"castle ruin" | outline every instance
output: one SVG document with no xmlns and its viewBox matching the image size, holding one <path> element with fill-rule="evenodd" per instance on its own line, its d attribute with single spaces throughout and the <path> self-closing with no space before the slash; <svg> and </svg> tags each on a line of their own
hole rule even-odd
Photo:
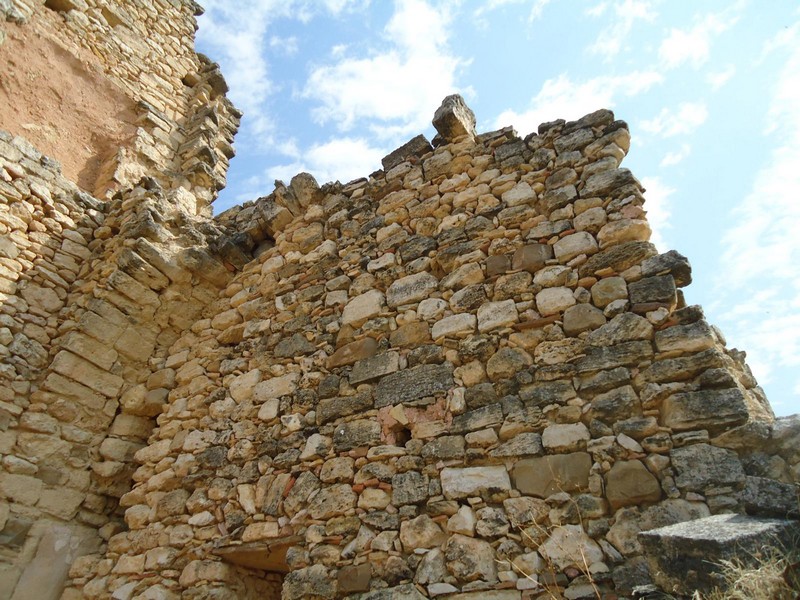
<svg viewBox="0 0 800 600">
<path fill-rule="evenodd" d="M 574 121 L 555 120 L 522 138 L 511 128 L 478 134 L 473 114 L 458 96 L 448 96 L 434 116 L 435 139 L 417 136 L 384 158 L 382 170 L 348 183 L 319 183 L 302 173 L 266 196 L 212 217 L 211 205 L 223 186 L 241 113 L 224 97 L 228 87 L 217 65 L 194 51 L 195 16 L 203 11 L 193 0 L 0 0 L 0 312 L 0 597 L 18 600 L 339 599 L 527 600 L 541 598 L 626 598 L 648 583 L 682 595 L 717 581 L 704 559 L 795 532 L 800 468 L 800 421 L 776 418 L 740 352 L 726 348 L 723 335 L 680 292 L 692 280 L 688 260 L 675 251 L 659 253 L 650 242 L 643 186 L 620 164 L 630 147 L 629 127 L 606 109 Z"/>
</svg>

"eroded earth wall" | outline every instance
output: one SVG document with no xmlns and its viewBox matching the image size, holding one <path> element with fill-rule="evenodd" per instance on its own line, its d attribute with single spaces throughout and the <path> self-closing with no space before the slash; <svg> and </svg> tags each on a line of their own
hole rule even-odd
<svg viewBox="0 0 800 600">
<path fill-rule="evenodd" d="M 215 65 L 192 50 L 197 5 L 190 1 L 0 0 L 0 51 L 23 74 L 53 64 L 105 98 L 98 127 L 70 123 L 46 77 L 6 78 L 1 88 L 15 107 L 0 112 L 0 259 L 0 597 L 154 599 L 258 598 L 477 599 L 628 597 L 634 587 L 655 577 L 637 533 L 724 512 L 780 516 L 796 513 L 800 466 L 800 426 L 794 417 L 777 421 L 739 351 L 726 349 L 723 337 L 680 292 L 692 280 L 688 260 L 650 245 L 643 186 L 620 164 L 630 146 L 628 126 L 603 109 L 572 122 L 554 121 L 523 138 L 510 128 L 477 135 L 472 114 L 459 97 L 448 97 L 433 118 L 439 134 L 430 142 L 420 135 L 383 159 L 383 169 L 355 182 L 319 185 L 304 173 L 264 197 L 211 218 L 209 206 L 223 182 L 240 114 L 224 97 L 226 86 Z M 51 110 L 39 113 L 24 104 L 36 89 Z M 68 145 L 54 144 L 50 131 L 71 131 Z M 25 47 L 42 54 L 39 64 L 20 54 Z"/>
</svg>

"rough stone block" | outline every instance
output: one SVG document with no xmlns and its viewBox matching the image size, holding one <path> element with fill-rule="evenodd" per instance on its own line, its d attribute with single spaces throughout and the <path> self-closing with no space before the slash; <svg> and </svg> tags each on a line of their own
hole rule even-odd
<svg viewBox="0 0 800 600">
<path fill-rule="evenodd" d="M 691 595 L 696 590 L 709 593 L 713 588 L 725 584 L 720 571 L 723 561 L 737 559 L 747 566 L 757 566 L 758 557 L 764 557 L 766 548 L 782 548 L 800 535 L 800 523 L 796 521 L 750 517 L 741 515 L 725 514 L 685 522 L 639 533 L 639 538 L 643 546 L 655 581 L 661 588 L 682 594 Z"/>
<path fill-rule="evenodd" d="M 546 498 L 551 495 L 560 492 L 568 492 L 585 491 L 588 487 L 589 474 L 592 464 L 591 456 L 583 451 L 570 454 L 552 455 L 521 460 L 516 463 L 512 471 L 512 478 L 515 488 L 524 494 L 528 494 L 541 498 Z"/>
<path fill-rule="evenodd" d="M 749 417 L 749 413 L 743 392 L 739 388 L 711 389 L 673 394 L 662 403 L 661 420 L 662 424 L 676 431 L 682 431 L 705 428 L 714 433 L 745 423 Z"/>
<path fill-rule="evenodd" d="M 451 142 L 464 135 L 468 135 L 474 138 L 476 134 L 475 127 L 476 122 L 474 113 L 466 104 L 463 98 L 459 94 L 455 94 L 446 97 L 435 113 L 432 122 L 437 131 L 446 142 Z"/>
<path fill-rule="evenodd" d="M 496 493 L 511 490 L 510 478 L 504 466 L 493 467 L 445 468 L 441 472 L 442 491 L 447 499 L 461 499 L 476 496 L 491 495 Z"/>
<path fill-rule="evenodd" d="M 454 385 L 452 364 L 447 363 L 439 365 L 422 365 L 409 369 L 402 370 L 385 377 L 378 384 L 375 394 L 375 408 L 417 400 L 449 390 Z"/>
</svg>

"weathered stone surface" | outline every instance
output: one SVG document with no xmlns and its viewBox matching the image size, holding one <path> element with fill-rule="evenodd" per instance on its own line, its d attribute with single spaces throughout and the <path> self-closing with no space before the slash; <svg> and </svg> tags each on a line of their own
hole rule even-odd
<svg viewBox="0 0 800 600">
<path fill-rule="evenodd" d="M 409 521 L 402 522 L 400 528 L 400 539 L 405 550 L 410 553 L 419 548 L 433 548 L 441 545 L 447 540 L 447 536 L 443 530 L 427 515 L 423 514 Z"/>
<path fill-rule="evenodd" d="M 459 534 L 455 534 L 449 538 L 445 547 L 445 554 L 448 570 L 455 578 L 464 583 L 479 580 L 493 583 L 497 581 L 497 571 L 491 546 L 488 542 L 467 537 Z"/>
<path fill-rule="evenodd" d="M 590 304 L 580 304 L 569 307 L 565 310 L 563 318 L 563 327 L 566 334 L 572 336 L 598 328 L 606 323 L 606 319 L 602 311 Z"/>
<path fill-rule="evenodd" d="M 745 475 L 739 460 L 734 452 L 704 444 L 695 444 L 674 449 L 669 454 L 676 473 L 675 481 L 679 488 L 702 493 L 707 487 L 726 486 L 730 485 L 735 486 L 744 483 Z"/>
<path fill-rule="evenodd" d="M 632 304 L 640 304 L 659 303 L 674 306 L 676 302 L 676 288 L 674 280 L 671 275 L 660 275 L 642 279 L 631 283 L 628 286 L 630 300 Z"/>
<path fill-rule="evenodd" d="M 556 528 L 544 543 L 539 547 L 539 551 L 545 559 L 552 562 L 560 569 L 571 567 L 582 569 L 602 561 L 604 557 L 602 549 L 595 541 L 588 537 L 579 525 L 563 525 Z"/>
<path fill-rule="evenodd" d="M 336 590 L 335 580 L 330 577 L 326 568 L 321 563 L 312 566 L 291 571 L 284 580 L 283 589 L 283 596 L 289 600 L 299 600 L 312 597 L 317 598 L 334 598 Z"/>
<path fill-rule="evenodd" d="M 640 461 L 636 460 L 616 462 L 612 468 L 606 476 L 606 496 L 613 511 L 625 506 L 645 504 L 658 501 L 661 497 L 661 488 L 659 482 Z"/>
<path fill-rule="evenodd" d="M 518 249 L 513 256 L 511 265 L 512 269 L 521 269 L 533 273 L 538 271 L 545 266 L 547 260 L 551 259 L 554 255 L 552 246 L 545 244 L 526 244 Z"/>
<path fill-rule="evenodd" d="M 432 146 L 425 136 L 420 134 L 416 136 L 395 150 L 391 152 L 381 159 L 383 169 L 387 172 L 403 162 L 408 158 L 413 156 L 418 158 L 433 150 Z"/>
<path fill-rule="evenodd" d="M 435 276 L 427 272 L 422 272 L 413 275 L 409 275 L 395 281 L 389 288 L 386 295 L 386 301 L 390 307 L 395 307 L 403 305 L 415 303 L 428 297 L 438 286 L 438 281 Z"/>
<path fill-rule="evenodd" d="M 429 479 L 427 475 L 424 475 L 416 471 L 408 471 L 408 472 L 395 475 L 392 479 L 392 503 L 397 506 L 412 504 L 416 504 L 427 499 Z"/>
<path fill-rule="evenodd" d="M 375 393 L 375 406 L 379 408 L 384 406 L 397 404 L 416 400 L 449 390 L 454 385 L 452 365 L 446 363 L 439 365 L 422 365 L 409 369 L 399 371 L 381 379 Z"/>
<path fill-rule="evenodd" d="M 523 493 L 542 498 L 546 498 L 551 495 L 560 492 L 567 492 L 584 491 L 588 488 L 589 473 L 592 463 L 591 456 L 583 451 L 571 454 L 551 455 L 535 458 L 524 459 L 517 462 L 512 471 L 512 478 L 514 487 Z"/>
<path fill-rule="evenodd" d="M 798 522 L 727 514 L 714 516 L 642 532 L 640 538 L 656 583 L 663 588 L 689 595 L 696 590 L 708 592 L 724 583 L 720 565 L 734 558 L 742 562 L 744 566 L 753 566 L 766 548 L 785 544 L 800 533 Z"/>
<path fill-rule="evenodd" d="M 581 192 L 581 197 L 586 198 L 597 196 L 613 196 L 617 197 L 622 193 L 632 188 L 641 189 L 641 185 L 628 169 L 615 169 L 598 173 L 588 178 Z"/>
<path fill-rule="evenodd" d="M 377 290 L 370 290 L 350 300 L 342 312 L 342 323 L 353 325 L 355 328 L 361 325 L 367 320 L 380 314 L 383 309 L 385 302 L 384 294 Z"/>
<path fill-rule="evenodd" d="M 550 451 L 563 453 L 585 448 L 586 443 L 591 437 L 589 431 L 583 423 L 576 423 L 574 424 L 553 424 L 545 428 L 542 434 L 542 441 L 544 448 Z"/>
<path fill-rule="evenodd" d="M 673 394 L 664 400 L 661 419 L 662 424 L 676 431 L 681 431 L 706 428 L 713 433 L 747 422 L 749 415 L 743 392 L 737 388 L 717 390 L 713 389 Z"/>
<path fill-rule="evenodd" d="M 336 427 L 334 434 L 334 448 L 337 452 L 344 451 L 363 446 L 369 446 L 376 445 L 380 439 L 380 425 L 374 421 L 361 419 L 342 424 Z"/>
<path fill-rule="evenodd" d="M 360 360 L 354 366 L 351 372 L 350 381 L 351 385 L 372 381 L 399 370 L 400 360 L 398 353 L 390 351 L 382 354 Z"/>
<path fill-rule="evenodd" d="M 477 310 L 478 329 L 482 332 L 488 332 L 500 328 L 509 327 L 518 322 L 519 316 L 513 299 L 497 302 L 490 302 L 483 305 Z"/>
<path fill-rule="evenodd" d="M 572 292 L 569 288 L 563 287 L 553 287 L 544 289 L 537 293 L 536 298 L 537 309 L 542 316 L 554 315 L 564 311 L 577 303 Z"/>
<path fill-rule="evenodd" d="M 432 122 L 437 131 L 445 141 L 450 142 L 461 136 L 466 135 L 473 137 L 476 135 L 475 128 L 475 116 L 471 109 L 467 106 L 463 98 L 459 94 L 455 94 L 446 97 L 435 113 Z"/>
<path fill-rule="evenodd" d="M 592 276 L 606 269 L 610 269 L 617 273 L 621 273 L 632 266 L 639 264 L 647 258 L 657 255 L 657 251 L 654 245 L 649 242 L 633 241 L 608 247 L 590 257 L 579 269 L 579 275 L 583 277 Z"/>
<path fill-rule="evenodd" d="M 359 361 L 375 355 L 378 349 L 377 341 L 373 338 L 369 337 L 345 345 L 340 348 L 329 357 L 328 362 L 328 368 L 332 369 L 343 366 L 351 365 Z"/>
<path fill-rule="evenodd" d="M 441 471 L 442 490 L 445 496 L 450 499 L 460 499 L 475 496 L 489 495 L 510 490 L 511 484 L 508 473 L 504 467 L 470 467 L 468 468 L 446 468 Z"/>
<path fill-rule="evenodd" d="M 581 254 L 590 255 L 595 253 L 598 249 L 597 242 L 593 236 L 587 232 L 578 232 L 566 236 L 562 238 L 553 246 L 556 258 L 559 262 L 564 263 Z"/>
<path fill-rule="evenodd" d="M 462 313 L 443 318 L 436 322 L 431 329 L 431 335 L 434 340 L 444 337 L 464 337 L 474 332 L 477 324 L 477 319 L 475 315 L 467 313 Z"/>
<path fill-rule="evenodd" d="M 642 276 L 647 277 L 669 273 L 673 276 L 675 282 L 678 287 L 683 287 L 688 285 L 692 282 L 691 271 L 691 267 L 686 257 L 674 250 L 671 250 L 665 253 L 648 258 L 642 262 Z"/>
</svg>

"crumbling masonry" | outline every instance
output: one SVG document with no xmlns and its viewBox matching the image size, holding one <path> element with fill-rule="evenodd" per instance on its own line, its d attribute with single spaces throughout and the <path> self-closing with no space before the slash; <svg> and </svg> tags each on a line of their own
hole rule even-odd
<svg viewBox="0 0 800 600">
<path fill-rule="evenodd" d="M 510 128 L 476 135 L 473 115 L 458 96 L 447 98 L 433 119 L 439 134 L 431 143 L 420 135 L 383 159 L 383 170 L 357 181 L 322 185 L 302 173 L 264 197 L 211 218 L 210 206 L 223 185 L 240 114 L 225 97 L 227 87 L 216 65 L 193 50 L 198 5 L 190 0 L 0 0 L 0 548 L 0 597 L 21 600 L 98 598 L 150 600 L 244 598 L 481 599 L 630 597 L 635 586 L 653 583 L 683 593 L 715 581 L 695 552 L 706 530 L 738 542 L 791 532 L 800 468 L 800 426 L 795 418 L 777 420 L 744 361 L 695 306 L 685 306 L 680 288 L 691 283 L 690 264 L 676 251 L 659 254 L 650 242 L 642 187 L 629 170 L 618 168 L 630 145 L 627 125 L 603 109 L 572 122 L 552 121 L 522 139 Z"/>
</svg>

